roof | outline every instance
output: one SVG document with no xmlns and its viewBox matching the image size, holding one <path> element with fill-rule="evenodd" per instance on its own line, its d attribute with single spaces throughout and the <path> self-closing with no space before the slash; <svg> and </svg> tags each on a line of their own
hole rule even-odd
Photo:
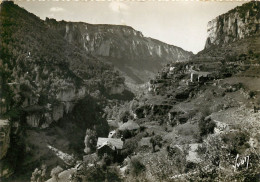
<svg viewBox="0 0 260 182">
<path fill-rule="evenodd" d="M 104 146 L 106 145 L 111 147 L 113 149 L 122 149 L 123 147 L 123 141 L 121 139 L 111 138 L 105 138 L 99 137 L 97 143 L 97 148 L 99 149 Z"/>
<path fill-rule="evenodd" d="M 124 130 L 136 130 L 140 128 L 140 126 L 135 122 L 131 120 L 129 120 L 129 121 L 123 124 L 119 127 L 119 130 L 123 131 Z"/>
</svg>

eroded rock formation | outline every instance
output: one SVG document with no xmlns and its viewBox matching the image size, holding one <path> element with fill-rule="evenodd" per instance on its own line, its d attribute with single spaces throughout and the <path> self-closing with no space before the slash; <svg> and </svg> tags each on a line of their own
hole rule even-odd
<svg viewBox="0 0 260 182">
<path fill-rule="evenodd" d="M 104 58 L 106 62 L 110 62 L 112 63 L 129 78 L 137 83 L 147 82 L 149 77 L 153 77 L 155 73 L 162 68 L 164 64 L 177 61 L 187 61 L 192 54 L 192 53 L 184 50 L 176 46 L 170 45 L 154 39 L 146 37 L 144 37 L 142 33 L 128 26 L 114 25 L 95 25 L 79 22 L 67 22 L 63 21 L 57 22 L 56 20 L 47 18 L 46 23 L 47 25 L 60 33 L 66 40 L 83 48 L 87 53 Z"/>
<path fill-rule="evenodd" d="M 252 2 L 244 4 L 241 6 L 231 10 L 228 12 L 224 14 L 217 17 L 208 23 L 208 30 L 207 28 L 208 33 L 208 37 L 206 43 L 205 48 L 208 48 L 213 45 L 220 45 L 220 44 L 232 42 L 236 40 L 242 39 L 246 37 L 254 35 L 260 32 L 259 26 L 260 24 L 260 3 L 257 1 L 252 1 Z"/>
</svg>

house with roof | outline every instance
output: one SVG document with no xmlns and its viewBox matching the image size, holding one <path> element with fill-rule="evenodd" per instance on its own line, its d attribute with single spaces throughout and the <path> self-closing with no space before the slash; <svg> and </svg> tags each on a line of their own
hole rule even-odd
<svg viewBox="0 0 260 182">
<path fill-rule="evenodd" d="M 197 82 L 195 81 L 199 82 L 204 80 L 202 79 L 207 79 L 210 74 L 210 72 L 197 71 L 191 70 L 190 75 L 190 81 L 193 82 Z"/>
<path fill-rule="evenodd" d="M 123 150 L 123 145 L 124 143 L 122 139 L 114 138 L 107 138 L 99 137 L 97 143 L 97 152 L 99 156 L 109 155 L 112 156 L 120 155 L 121 153 L 122 148 Z"/>
</svg>

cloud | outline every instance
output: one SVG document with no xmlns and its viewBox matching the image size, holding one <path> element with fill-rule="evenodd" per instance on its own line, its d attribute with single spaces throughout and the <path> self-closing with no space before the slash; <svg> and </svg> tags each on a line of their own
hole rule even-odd
<svg viewBox="0 0 260 182">
<path fill-rule="evenodd" d="M 62 12 L 66 10 L 60 7 L 51 7 L 50 10 L 50 12 Z"/>
<path fill-rule="evenodd" d="M 117 13 L 121 13 L 119 12 L 124 13 L 125 13 L 125 10 L 126 12 L 129 8 L 127 5 L 122 2 L 118 2 L 114 1 L 109 4 L 109 8 L 113 11 Z"/>
</svg>

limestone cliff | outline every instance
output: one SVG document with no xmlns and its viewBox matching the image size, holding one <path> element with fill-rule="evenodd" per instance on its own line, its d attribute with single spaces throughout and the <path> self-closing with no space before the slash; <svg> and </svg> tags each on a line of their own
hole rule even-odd
<svg viewBox="0 0 260 182">
<path fill-rule="evenodd" d="M 8 118 L 19 117 L 18 111 L 25 113 L 26 123 L 32 127 L 48 127 L 52 122 L 57 121 L 72 110 L 75 104 L 86 96 L 99 91 L 101 95 L 108 95 L 121 94 L 125 89 L 124 78 L 120 77 L 118 72 L 114 71 L 112 66 L 105 63 L 99 59 L 89 55 L 85 51 L 79 47 L 72 45 L 57 33 L 47 27 L 41 19 L 14 4 L 13 2 L 4 2 L 1 4 L 0 19 L 0 43 L 1 53 L 0 58 L 1 88 L 0 92 L 1 96 L 0 109 L 0 114 Z M 115 89 L 116 86 L 121 89 Z"/>
<path fill-rule="evenodd" d="M 102 57 L 105 61 L 113 63 L 127 78 L 129 78 L 137 83 L 142 83 L 148 81 L 148 79 L 154 76 L 157 71 L 161 69 L 164 64 L 171 62 L 188 60 L 192 53 L 175 46 L 167 44 L 151 38 L 144 37 L 142 33 L 128 26 L 112 25 L 95 25 L 79 22 L 68 22 L 62 21 L 58 22 L 55 20 L 46 18 L 46 24 L 53 29 L 58 31 L 66 40 L 83 48 L 86 52 L 95 56 Z"/>
<path fill-rule="evenodd" d="M 221 15 L 209 22 L 207 27 L 208 37 L 206 43 L 205 48 L 209 48 L 213 45 L 220 45 L 220 44 L 232 42 L 247 37 L 254 35 L 255 35 L 260 32 L 259 26 L 260 24 L 260 2 L 258 1 L 251 1 L 253 2 L 246 3 L 239 7 L 237 7 L 222 15 Z"/>
</svg>

